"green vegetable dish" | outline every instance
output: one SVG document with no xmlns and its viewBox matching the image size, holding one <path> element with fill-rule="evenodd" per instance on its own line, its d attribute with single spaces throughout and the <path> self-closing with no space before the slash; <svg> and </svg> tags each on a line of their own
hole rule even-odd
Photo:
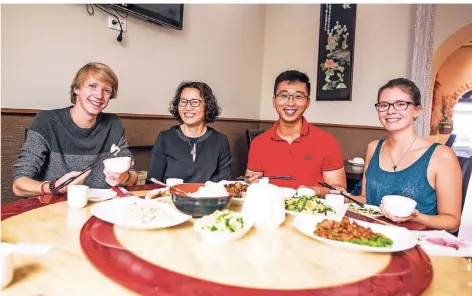
<svg viewBox="0 0 472 296">
<path fill-rule="evenodd" d="M 326 215 L 329 213 L 336 213 L 333 208 L 329 206 L 324 204 L 321 200 L 314 196 L 302 196 L 298 197 L 294 197 L 285 199 L 285 209 L 288 211 L 303 213 L 318 214 L 322 214 Z"/>
<path fill-rule="evenodd" d="M 358 206 L 350 203 L 348 209 L 354 212 L 355 212 L 368 215 L 381 215 L 383 214 L 379 211 L 372 208 L 367 207 L 362 208 Z"/>
<path fill-rule="evenodd" d="M 202 224 L 201 229 L 210 231 L 215 232 L 217 231 L 222 232 L 227 232 L 229 233 L 236 232 L 244 228 L 244 223 L 243 219 L 239 215 L 235 215 L 235 213 L 231 211 L 227 210 L 221 211 L 216 211 L 212 214 L 208 216 L 202 218 Z"/>
</svg>

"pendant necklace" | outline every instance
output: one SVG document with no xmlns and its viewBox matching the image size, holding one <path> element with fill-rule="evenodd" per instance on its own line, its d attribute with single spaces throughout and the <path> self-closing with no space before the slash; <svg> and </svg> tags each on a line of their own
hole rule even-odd
<svg viewBox="0 0 472 296">
<path fill-rule="evenodd" d="M 184 135 L 188 143 L 191 148 L 191 152 L 190 153 L 192 156 L 193 162 L 195 162 L 196 156 L 196 145 L 199 141 L 201 137 L 206 131 L 206 126 L 203 132 L 197 139 L 193 145 L 190 142 L 188 137 L 187 137 L 184 132 Z"/>
<path fill-rule="evenodd" d="M 415 142 L 417 138 L 415 135 L 415 138 L 411 145 L 409 147 L 397 163 L 394 162 L 390 152 L 390 149 L 387 150 L 390 157 L 390 158 L 392 165 L 393 170 L 396 171 L 397 167 L 398 167 L 398 165 L 401 161 L 411 148 Z"/>
</svg>

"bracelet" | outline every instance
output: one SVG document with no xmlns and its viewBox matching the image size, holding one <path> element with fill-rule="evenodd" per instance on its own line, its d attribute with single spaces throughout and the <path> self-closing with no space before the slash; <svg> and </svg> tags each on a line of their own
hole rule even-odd
<svg viewBox="0 0 472 296">
<path fill-rule="evenodd" d="M 46 195 L 46 193 L 44 189 L 44 184 L 49 183 L 50 183 L 49 181 L 45 181 L 41 183 L 39 188 L 41 189 L 39 190 L 42 196 Z"/>
<path fill-rule="evenodd" d="M 125 181 L 123 185 L 125 185 L 126 186 L 131 177 L 131 175 L 129 171 L 127 171 L 128 173 L 128 177 L 126 181 Z"/>
<path fill-rule="evenodd" d="M 56 190 L 56 188 L 55 184 L 57 181 L 57 179 L 52 180 L 49 184 L 49 188 L 50 192 L 54 195 L 64 195 L 64 193 L 59 192 L 61 191 Z"/>
</svg>

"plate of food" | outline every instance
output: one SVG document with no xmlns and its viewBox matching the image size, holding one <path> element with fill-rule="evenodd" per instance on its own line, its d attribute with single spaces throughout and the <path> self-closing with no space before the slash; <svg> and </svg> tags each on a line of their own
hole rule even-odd
<svg viewBox="0 0 472 296">
<path fill-rule="evenodd" d="M 166 203 L 160 203 L 150 200 L 142 199 L 134 196 L 106 201 L 93 206 L 91 210 L 92 214 L 93 215 L 102 220 L 116 225 L 123 228 L 134 229 L 157 229 L 170 227 L 181 224 L 191 219 L 192 217 L 179 212 Z"/>
<path fill-rule="evenodd" d="M 367 216 L 375 218 L 383 216 L 382 211 L 381 213 L 380 207 L 372 205 L 364 204 L 364 208 L 363 208 L 358 205 L 353 203 L 349 203 L 348 210 L 357 213 Z"/>
<path fill-rule="evenodd" d="M 331 205 L 325 200 L 320 199 L 315 196 L 293 196 L 295 197 L 285 199 L 285 210 L 287 214 L 298 216 L 299 215 L 320 215 L 326 217 L 338 217 L 342 218 L 345 214 L 347 210 L 348 204 L 338 205 Z"/>
<path fill-rule="evenodd" d="M 252 228 L 253 224 L 251 221 L 244 220 L 241 214 L 226 209 L 222 211 L 215 211 L 214 213 L 195 220 L 194 224 L 194 228 L 202 237 L 204 239 L 211 242 L 222 243 L 233 241 L 243 236 Z"/>
<path fill-rule="evenodd" d="M 218 183 L 220 183 L 224 185 L 225 189 L 229 192 L 230 196 L 232 196 L 232 201 L 236 204 L 242 204 L 246 195 L 246 192 L 249 185 L 246 182 L 242 181 L 222 181 Z"/>
<path fill-rule="evenodd" d="M 350 250 L 369 252 L 378 252 L 382 253 L 397 252 L 407 250 L 416 246 L 417 242 L 416 238 L 413 233 L 403 227 L 389 226 L 361 221 L 346 217 L 339 219 L 329 219 L 318 216 L 304 216 L 296 216 L 294 223 L 295 228 L 304 234 L 315 239 L 334 246 Z"/>
<path fill-rule="evenodd" d="M 171 194 L 168 186 L 163 188 L 155 189 L 150 191 L 145 195 L 145 199 L 149 199 L 148 200 L 152 199 L 156 199 L 168 197 L 171 197 Z"/>
<path fill-rule="evenodd" d="M 108 200 L 113 198 L 118 195 L 117 194 L 114 190 L 110 189 L 100 189 L 90 188 L 88 191 L 88 201 L 93 202 L 99 202 Z"/>
</svg>

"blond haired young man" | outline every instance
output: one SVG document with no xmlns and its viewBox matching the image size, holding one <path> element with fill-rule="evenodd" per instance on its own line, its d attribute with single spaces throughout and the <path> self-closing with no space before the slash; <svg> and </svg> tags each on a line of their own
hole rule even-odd
<svg viewBox="0 0 472 296">
<path fill-rule="evenodd" d="M 69 178 L 78 175 L 82 169 L 108 152 L 113 144 L 118 145 L 121 150 L 119 156 L 133 156 L 129 150 L 121 121 L 117 115 L 102 112 L 106 107 L 111 99 L 116 98 L 118 89 L 118 78 L 108 65 L 100 63 L 89 63 L 82 67 L 77 73 L 70 87 L 70 100 L 73 105 L 65 108 L 39 112 L 29 127 L 25 141 L 18 159 L 14 165 L 14 173 L 13 191 L 16 196 L 34 196 L 53 193 L 58 194 L 67 192 L 67 186 L 57 193 L 54 189 Z M 104 165 L 100 164 L 85 174 L 76 179 L 72 184 L 83 184 L 95 188 L 104 188 L 108 186 L 125 185 L 131 185 L 136 183 L 137 177 L 134 167 L 122 174 L 115 174 L 104 170 Z"/>
</svg>

